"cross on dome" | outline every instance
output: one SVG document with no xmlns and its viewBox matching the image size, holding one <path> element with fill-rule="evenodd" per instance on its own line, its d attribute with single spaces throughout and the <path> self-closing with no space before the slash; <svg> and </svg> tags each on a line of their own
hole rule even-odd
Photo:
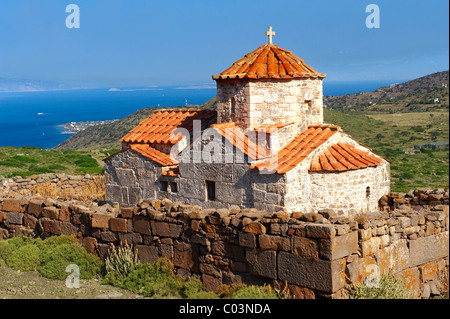
<svg viewBox="0 0 450 319">
<path fill-rule="evenodd" d="M 276 34 L 273 30 L 272 32 L 272 26 L 269 26 L 268 29 L 269 30 L 265 32 L 265 35 L 268 36 L 268 42 L 269 44 L 273 44 L 272 37 L 273 36 L 277 35 Z"/>
</svg>

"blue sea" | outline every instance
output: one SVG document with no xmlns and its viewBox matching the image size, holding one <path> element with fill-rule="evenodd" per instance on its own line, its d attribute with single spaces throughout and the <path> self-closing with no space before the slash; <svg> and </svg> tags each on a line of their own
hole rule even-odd
<svg viewBox="0 0 450 319">
<path fill-rule="evenodd" d="M 0 92 L 0 146 L 32 146 L 47 149 L 55 147 L 71 135 L 62 133 L 64 129 L 60 125 L 70 122 L 110 120 L 123 118 L 141 108 L 163 106 L 181 106 L 187 104 L 203 104 L 215 96 L 216 88 L 198 88 L 158 87 L 145 90 L 135 90 L 123 88 L 118 91 L 111 91 L 107 88 L 58 91 L 48 91 L 9 93 Z M 372 91 L 382 86 L 391 85 L 394 81 L 346 82 L 328 82 L 324 81 L 324 95 L 340 95 Z"/>
</svg>

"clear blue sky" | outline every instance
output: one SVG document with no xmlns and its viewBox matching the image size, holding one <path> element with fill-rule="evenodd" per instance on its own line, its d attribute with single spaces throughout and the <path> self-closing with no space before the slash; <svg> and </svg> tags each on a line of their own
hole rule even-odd
<svg viewBox="0 0 450 319">
<path fill-rule="evenodd" d="M 293 52 L 318 71 L 327 74 L 328 81 L 376 80 L 408 80 L 449 68 L 449 4 L 447 0 L 368 0 L 272 1 L 261 0 L 74 0 L 9 0 L 0 2 L 0 77 L 58 81 L 73 84 L 83 84 L 97 86 L 134 86 L 196 84 L 214 84 L 211 75 L 220 73 L 238 59 L 268 41 L 264 33 L 270 24 L 276 33 L 274 43 Z M 380 29 L 366 29 L 366 6 L 371 3 L 377 4 L 380 9 Z M 80 29 L 66 29 L 66 5 L 76 3 L 80 9 Z"/>
</svg>

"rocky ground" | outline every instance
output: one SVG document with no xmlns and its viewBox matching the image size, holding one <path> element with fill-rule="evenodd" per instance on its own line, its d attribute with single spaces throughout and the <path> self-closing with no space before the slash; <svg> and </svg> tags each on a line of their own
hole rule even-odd
<svg viewBox="0 0 450 319">
<path fill-rule="evenodd" d="M 107 285 L 102 285 L 99 280 L 80 280 L 80 288 L 66 288 L 65 281 L 48 279 L 40 276 L 38 272 L 24 272 L 13 270 L 7 267 L 1 259 L 0 262 L 0 299 L 135 299 L 143 297 L 132 292 Z"/>
</svg>

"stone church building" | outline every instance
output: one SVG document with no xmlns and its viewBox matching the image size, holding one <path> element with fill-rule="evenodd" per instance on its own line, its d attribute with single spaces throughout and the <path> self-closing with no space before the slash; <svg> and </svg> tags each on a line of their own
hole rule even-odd
<svg viewBox="0 0 450 319">
<path fill-rule="evenodd" d="M 217 84 L 217 111 L 181 108 L 157 110 L 122 138 L 122 150 L 106 159 L 106 200 L 124 205 L 133 205 L 146 198 L 170 199 L 207 208 L 217 208 L 235 205 L 269 211 L 277 211 L 283 208 L 289 212 L 313 212 L 332 210 L 341 215 L 354 215 L 371 210 L 377 210 L 379 198 L 390 191 L 389 162 L 347 134 L 340 127 L 323 122 L 323 95 L 322 82 L 326 75 L 318 72 L 306 64 L 304 60 L 272 43 L 273 31 L 268 29 L 269 42 L 246 55 L 220 74 L 212 76 Z"/>
</svg>

